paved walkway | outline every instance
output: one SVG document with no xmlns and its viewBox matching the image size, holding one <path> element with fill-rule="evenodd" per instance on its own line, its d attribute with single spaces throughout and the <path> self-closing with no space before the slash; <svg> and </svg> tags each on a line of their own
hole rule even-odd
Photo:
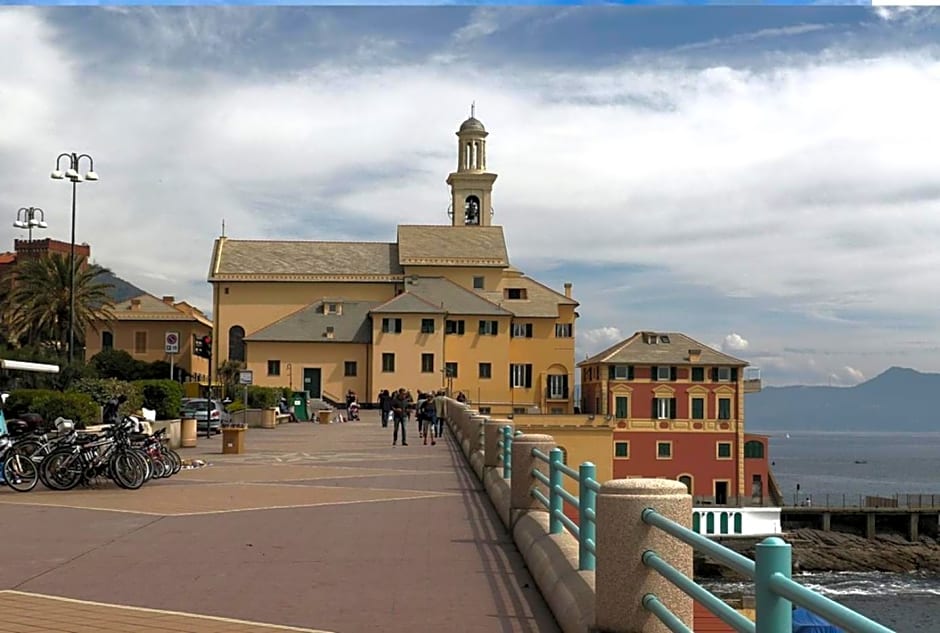
<svg viewBox="0 0 940 633">
<path fill-rule="evenodd" d="M 556 632 L 557 626 L 478 483 L 448 438 L 431 448 L 413 437 L 409 447 L 391 447 L 391 429 L 382 429 L 375 413 L 366 411 L 362 422 L 330 425 L 298 424 L 248 431 L 244 455 L 221 455 L 221 440 L 200 438 L 198 448 L 180 450 L 184 457 L 202 457 L 211 464 L 128 492 L 106 483 L 97 488 L 54 493 L 40 488 L 26 495 L 0 488 L 0 524 L 5 528 L 0 548 L 0 609 L 6 615 L 0 619 L 0 633 L 140 631 L 241 633 L 251 631 L 298 630 L 342 633 L 364 631 Z"/>
</svg>

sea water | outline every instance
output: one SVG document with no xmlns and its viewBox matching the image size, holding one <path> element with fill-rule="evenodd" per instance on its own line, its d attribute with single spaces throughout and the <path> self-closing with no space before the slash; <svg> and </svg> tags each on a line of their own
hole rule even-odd
<svg viewBox="0 0 940 633">
<path fill-rule="evenodd" d="M 902 433 L 795 431 L 774 431 L 763 433 L 770 436 L 769 455 L 772 470 L 788 503 L 810 497 L 814 505 L 823 505 L 827 500 L 831 505 L 858 504 L 860 497 L 902 494 L 934 494 L 940 504 L 940 433 Z M 903 574 L 842 572 L 796 574 L 794 579 L 900 633 L 940 631 L 940 574 L 926 573 Z M 722 591 L 745 589 L 721 583 Z"/>
</svg>

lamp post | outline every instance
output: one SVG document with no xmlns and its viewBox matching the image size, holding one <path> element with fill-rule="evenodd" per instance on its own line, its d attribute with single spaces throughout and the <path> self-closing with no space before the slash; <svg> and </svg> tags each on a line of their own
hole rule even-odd
<svg viewBox="0 0 940 633">
<path fill-rule="evenodd" d="M 17 212 L 17 218 L 13 225 L 15 228 L 28 229 L 28 240 L 32 242 L 32 232 L 34 228 L 45 229 L 49 227 L 44 219 L 44 210 L 34 207 L 22 207 Z"/>
<path fill-rule="evenodd" d="M 70 366 L 73 361 L 74 341 L 75 283 L 75 237 L 76 215 L 76 203 L 77 183 L 84 181 L 98 181 L 98 174 L 94 171 L 93 158 L 87 154 L 73 153 L 61 153 L 56 159 L 56 168 L 51 174 L 51 178 L 57 180 L 70 180 L 72 184 L 71 233 L 70 247 L 69 294 L 69 310 L 68 325 L 69 329 L 68 344 L 68 362 Z M 81 159 L 87 159 L 90 168 L 83 177 L 79 172 Z M 68 167 L 64 172 L 61 168 L 63 159 L 68 160 Z"/>
</svg>

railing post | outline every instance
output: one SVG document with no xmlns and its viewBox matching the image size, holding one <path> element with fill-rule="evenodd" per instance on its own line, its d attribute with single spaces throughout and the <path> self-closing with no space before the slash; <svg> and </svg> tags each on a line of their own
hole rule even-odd
<svg viewBox="0 0 940 633">
<path fill-rule="evenodd" d="M 502 428 L 509 421 L 488 419 L 484 422 L 484 467 L 490 468 L 494 468 L 499 465 L 500 449 L 498 442 L 502 434 Z"/>
<path fill-rule="evenodd" d="M 502 428 L 503 448 L 503 478 L 508 479 L 511 477 L 512 467 L 511 461 L 513 436 L 512 427 L 507 425 Z"/>
<path fill-rule="evenodd" d="M 790 601 L 775 594 L 769 585 L 770 578 L 776 574 L 791 577 L 791 546 L 779 537 L 768 537 L 755 546 L 755 571 L 756 633 L 792 633 L 792 609 Z"/>
<path fill-rule="evenodd" d="M 564 500 L 559 491 L 563 487 L 564 481 L 564 475 L 559 467 L 563 462 L 563 451 L 556 447 L 551 449 L 549 456 L 550 460 L 549 465 L 549 503 L 550 518 L 549 528 L 550 534 L 558 534 L 562 532 L 564 528 L 560 516 L 564 509 Z"/>
<path fill-rule="evenodd" d="M 510 510 L 510 522 L 513 527 L 521 515 L 530 511 L 545 511 L 544 507 L 531 493 L 537 482 L 532 473 L 533 469 L 538 469 L 548 477 L 548 465 L 533 456 L 532 449 L 536 448 L 545 453 L 549 453 L 555 446 L 554 438 L 550 435 L 536 434 L 524 434 L 513 437 L 511 460 L 512 460 Z"/>
<path fill-rule="evenodd" d="M 579 542 L 579 570 L 595 571 L 595 555 L 588 550 L 588 542 L 596 543 L 596 524 L 591 515 L 596 515 L 596 503 L 597 493 L 588 487 L 587 482 L 596 478 L 596 466 L 590 462 L 584 462 L 579 467 L 579 501 L 578 514 L 580 535 Z"/>
<path fill-rule="evenodd" d="M 692 628 L 693 600 L 641 561 L 644 552 L 651 550 L 688 577 L 692 577 L 693 549 L 658 529 L 643 522 L 642 513 L 647 508 L 651 508 L 671 520 L 687 528 L 691 527 L 692 502 L 685 485 L 673 480 L 636 478 L 615 480 L 604 483 L 597 498 L 596 553 L 596 570 L 595 575 L 596 597 L 595 629 L 608 633 L 668 633 L 667 627 L 643 606 L 644 595 L 654 594 L 688 627 Z"/>
</svg>

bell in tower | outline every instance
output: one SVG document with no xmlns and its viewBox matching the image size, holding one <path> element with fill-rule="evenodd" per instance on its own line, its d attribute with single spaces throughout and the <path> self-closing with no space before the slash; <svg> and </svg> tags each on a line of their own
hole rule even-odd
<svg viewBox="0 0 940 633">
<path fill-rule="evenodd" d="M 475 116 L 475 106 L 471 105 L 471 117 L 462 123 L 457 133 L 458 139 L 458 159 L 457 170 L 449 175 L 446 183 L 451 186 L 453 216 L 453 226 L 487 226 L 491 225 L 492 208 L 491 199 L 492 187 L 497 175 L 486 171 L 486 139 L 488 133 L 482 123 Z M 461 208 L 464 213 L 458 213 Z"/>
</svg>

